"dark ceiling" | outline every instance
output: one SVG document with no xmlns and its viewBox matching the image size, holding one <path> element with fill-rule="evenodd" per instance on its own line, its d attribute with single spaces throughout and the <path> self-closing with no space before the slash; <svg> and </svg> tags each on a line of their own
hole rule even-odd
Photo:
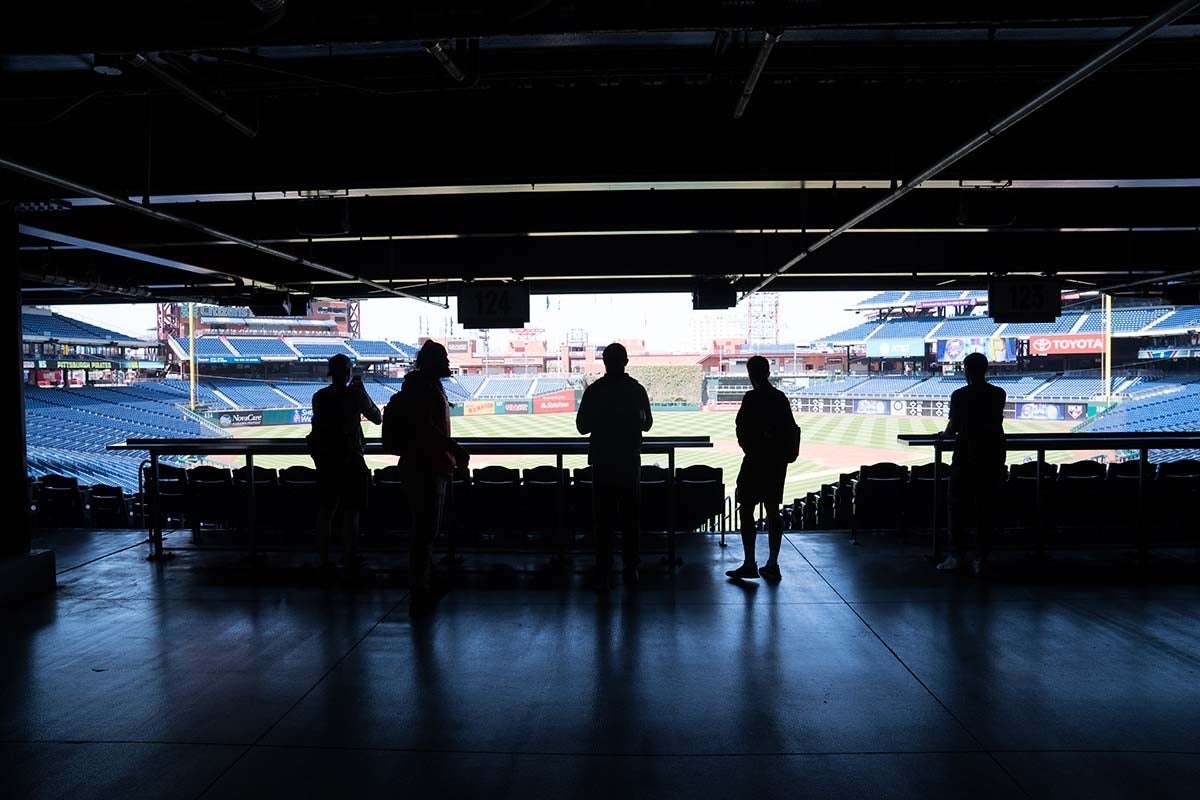
<svg viewBox="0 0 1200 800">
<path fill-rule="evenodd" d="M 1168 5 L 1160 2 L 683 2 L 542 1 L 410 3 L 282 0 L 94 3 L 81 11 L 43 3 L 0 12 L 0 188 L 0 206 L 15 213 L 25 304 L 111 302 L 146 297 L 234 302 L 270 289 L 341 298 L 381 297 L 391 290 L 443 298 L 468 279 L 524 279 L 534 291 L 690 290 L 699 276 L 720 276 L 744 291 L 1115 41 Z M 775 279 L 771 289 L 978 287 L 996 272 L 1055 273 L 1084 288 L 1193 282 L 1200 267 L 1200 152 L 1196 113 L 1200 91 L 1200 15 L 1193 11 Z M 116 198 L 150 214 L 97 201 L 94 194 Z M 763 67 L 755 87 L 746 84 L 758 61 Z"/>
</svg>

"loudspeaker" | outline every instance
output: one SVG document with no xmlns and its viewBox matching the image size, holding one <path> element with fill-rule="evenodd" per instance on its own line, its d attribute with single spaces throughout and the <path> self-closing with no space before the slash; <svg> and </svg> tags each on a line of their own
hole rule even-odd
<svg viewBox="0 0 1200 800">
<path fill-rule="evenodd" d="M 737 305 L 737 293 L 733 284 L 720 280 L 707 280 L 699 282 L 693 292 L 693 310 L 729 309 Z"/>
<path fill-rule="evenodd" d="M 295 217 L 297 224 L 297 231 L 301 236 L 316 237 L 335 236 L 347 234 L 350 230 L 350 211 L 349 201 L 344 198 L 316 198 L 303 200 L 295 206 Z"/>
<path fill-rule="evenodd" d="M 254 294 L 246 304 L 254 316 L 276 317 L 292 315 L 292 296 L 281 292 L 264 293 Z"/>
</svg>

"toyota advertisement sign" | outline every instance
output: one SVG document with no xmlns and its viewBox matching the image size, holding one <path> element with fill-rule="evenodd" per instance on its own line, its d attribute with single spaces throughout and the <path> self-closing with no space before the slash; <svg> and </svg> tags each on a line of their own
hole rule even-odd
<svg viewBox="0 0 1200 800">
<path fill-rule="evenodd" d="M 1059 355 L 1070 354 L 1099 354 L 1104 352 L 1105 337 L 1100 334 L 1049 334 L 1031 336 L 1028 341 L 1028 351 L 1031 356 Z"/>
</svg>

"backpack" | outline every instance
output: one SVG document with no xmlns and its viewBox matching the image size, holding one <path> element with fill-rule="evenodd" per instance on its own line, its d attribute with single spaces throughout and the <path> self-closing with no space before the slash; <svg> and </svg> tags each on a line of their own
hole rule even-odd
<svg viewBox="0 0 1200 800">
<path fill-rule="evenodd" d="M 402 455 L 406 448 L 411 429 L 407 407 L 408 403 L 406 395 L 403 389 L 394 393 L 389 399 L 383 410 L 381 438 L 383 451 L 393 455 Z"/>
<path fill-rule="evenodd" d="M 801 427 L 792 419 L 792 430 L 784 443 L 784 455 L 788 463 L 793 463 L 797 461 L 799 455 L 801 439 Z"/>
<path fill-rule="evenodd" d="M 789 464 L 797 461 L 799 454 L 801 439 L 801 427 L 796 423 L 789 404 L 785 399 L 786 417 L 787 422 L 780 433 L 781 439 L 779 444 L 781 455 Z"/>
</svg>

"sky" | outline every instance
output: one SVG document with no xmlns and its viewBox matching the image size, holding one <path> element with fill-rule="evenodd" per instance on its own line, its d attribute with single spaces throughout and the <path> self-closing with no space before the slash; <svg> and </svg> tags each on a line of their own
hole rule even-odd
<svg viewBox="0 0 1200 800">
<path fill-rule="evenodd" d="M 552 346 L 561 341 L 569 329 L 584 329 L 592 343 L 602 343 L 616 339 L 644 339 L 649 349 L 661 352 L 694 352 L 701 330 L 694 322 L 704 317 L 712 318 L 723 313 L 741 319 L 747 307 L 743 304 L 734 312 L 693 312 L 690 294 L 668 294 L 532 295 L 528 328 L 542 329 L 536 338 L 546 338 Z M 405 298 L 363 300 L 361 306 L 362 338 L 414 342 L 421 336 L 468 337 L 455 322 L 454 298 L 449 312 Z M 806 344 L 819 337 L 856 325 L 862 318 L 843 309 L 873 294 L 869 292 L 795 292 L 779 294 L 779 342 Z M 51 307 L 55 312 L 137 338 L 154 338 L 156 315 L 154 303 Z M 492 331 L 492 347 L 498 347 L 511 336 L 507 330 Z"/>
</svg>

